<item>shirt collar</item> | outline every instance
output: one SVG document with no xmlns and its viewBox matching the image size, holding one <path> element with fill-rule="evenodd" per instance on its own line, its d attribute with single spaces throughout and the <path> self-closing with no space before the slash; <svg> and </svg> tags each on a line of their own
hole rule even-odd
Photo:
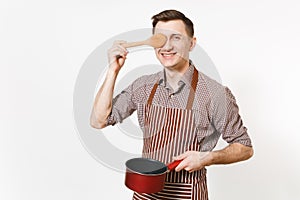
<svg viewBox="0 0 300 200">
<path fill-rule="evenodd" d="M 191 60 L 189 60 L 189 67 L 186 72 L 185 72 L 181 78 L 178 83 L 180 85 L 184 84 L 185 85 L 190 85 L 191 83 L 194 70 L 195 67 Z M 166 76 L 165 69 L 162 69 L 164 70 L 160 73 L 160 77 L 158 83 L 160 85 L 164 85 L 162 86 L 167 87 Z"/>
</svg>

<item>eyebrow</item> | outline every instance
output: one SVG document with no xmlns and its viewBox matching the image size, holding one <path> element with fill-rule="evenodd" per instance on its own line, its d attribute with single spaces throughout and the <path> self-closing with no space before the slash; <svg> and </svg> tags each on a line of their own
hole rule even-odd
<svg viewBox="0 0 300 200">
<path fill-rule="evenodd" d="M 169 37 L 178 36 L 184 36 L 181 34 L 177 33 L 175 34 L 176 33 L 170 35 L 172 36 Z"/>
</svg>

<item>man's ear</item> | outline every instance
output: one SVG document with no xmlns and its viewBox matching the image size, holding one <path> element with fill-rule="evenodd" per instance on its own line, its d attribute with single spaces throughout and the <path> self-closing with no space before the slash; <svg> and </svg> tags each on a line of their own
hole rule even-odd
<svg viewBox="0 0 300 200">
<path fill-rule="evenodd" d="M 195 46 L 197 41 L 196 37 L 193 37 L 191 40 L 191 45 L 189 51 L 192 51 Z"/>
</svg>

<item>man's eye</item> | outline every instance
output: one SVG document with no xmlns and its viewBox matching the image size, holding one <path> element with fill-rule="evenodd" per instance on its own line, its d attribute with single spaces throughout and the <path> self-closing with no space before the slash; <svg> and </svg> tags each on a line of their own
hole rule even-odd
<svg viewBox="0 0 300 200">
<path fill-rule="evenodd" d="M 180 40 L 182 38 L 180 36 L 176 36 L 175 35 L 174 40 Z"/>
</svg>

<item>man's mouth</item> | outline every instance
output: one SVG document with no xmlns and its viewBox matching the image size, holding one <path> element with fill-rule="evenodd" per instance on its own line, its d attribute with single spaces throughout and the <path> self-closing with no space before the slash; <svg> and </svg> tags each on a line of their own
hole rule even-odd
<svg viewBox="0 0 300 200">
<path fill-rule="evenodd" d="M 161 53 L 162 56 L 166 58 L 169 58 L 176 55 L 176 53 L 169 52 L 168 52 Z"/>
</svg>

